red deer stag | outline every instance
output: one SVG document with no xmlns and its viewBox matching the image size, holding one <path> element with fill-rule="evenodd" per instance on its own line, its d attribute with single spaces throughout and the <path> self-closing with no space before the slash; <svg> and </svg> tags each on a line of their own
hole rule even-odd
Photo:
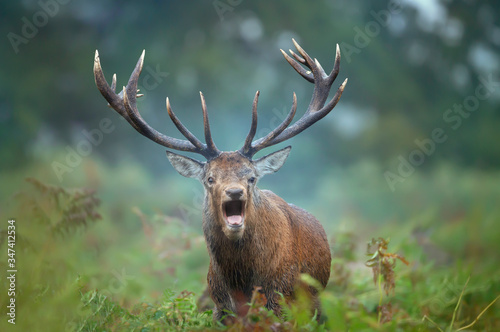
<svg viewBox="0 0 500 332">
<path fill-rule="evenodd" d="M 238 151 L 228 152 L 219 151 L 212 140 L 205 100 L 200 92 L 204 126 L 205 144 L 198 139 L 182 124 L 174 113 L 167 97 L 166 107 L 171 120 L 187 140 L 170 137 L 160 133 L 148 125 L 139 113 L 136 103 L 138 81 L 143 65 L 144 51 L 121 94 L 115 93 L 116 79 L 114 74 L 111 86 L 105 80 L 97 50 L 95 55 L 94 72 L 97 87 L 112 108 L 128 121 L 140 134 L 170 149 L 201 154 L 208 161 L 202 162 L 167 151 L 167 157 L 175 169 L 183 176 L 198 179 L 205 188 L 203 219 L 203 229 L 210 258 L 210 264 L 207 278 L 209 292 L 215 304 L 214 319 L 221 320 L 229 310 L 240 316 L 245 315 L 254 287 L 260 286 L 267 299 L 266 307 L 280 316 L 281 310 L 279 303 L 281 292 L 287 301 L 293 299 L 294 289 L 302 273 L 310 274 L 325 288 L 330 276 L 331 255 L 325 231 L 317 219 L 306 211 L 286 202 L 271 191 L 261 190 L 256 186 L 258 179 L 281 168 L 290 152 L 290 146 L 255 160 L 251 159 L 258 151 L 290 139 L 327 115 L 337 105 L 348 79 L 341 84 L 333 98 L 326 103 L 332 85 L 338 74 L 340 65 L 340 52 L 337 44 L 334 68 L 328 76 L 318 61 L 312 58 L 293 40 L 299 55 L 290 50 L 291 57 L 281 49 L 286 60 L 303 78 L 314 84 L 313 95 L 305 114 L 290 127 L 298 103 L 294 92 L 291 111 L 281 124 L 264 137 L 254 140 L 257 127 L 257 108 L 259 92 L 254 97 L 250 130 L 242 148 Z M 314 304 L 314 309 L 319 309 L 316 289 L 307 286 Z"/>
</svg>

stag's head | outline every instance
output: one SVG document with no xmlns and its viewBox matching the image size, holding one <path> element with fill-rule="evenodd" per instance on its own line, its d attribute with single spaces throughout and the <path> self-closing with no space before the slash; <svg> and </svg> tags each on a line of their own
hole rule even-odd
<svg viewBox="0 0 500 332">
<path fill-rule="evenodd" d="M 205 191 L 206 208 L 211 214 L 211 220 L 218 222 L 220 227 L 229 239 L 240 239 L 245 228 L 245 221 L 257 213 L 256 208 L 259 202 L 259 192 L 256 187 L 257 180 L 266 174 L 276 172 L 283 165 L 292 147 L 287 147 L 257 160 L 252 160 L 239 151 L 229 152 L 222 152 L 215 158 L 203 163 L 193 159 L 167 151 L 167 157 L 177 171 L 184 176 L 198 179 L 204 185 Z"/>
<path fill-rule="evenodd" d="M 105 79 L 96 50 L 94 69 L 95 80 L 98 88 L 111 107 L 129 122 L 139 133 L 161 145 L 171 149 L 201 154 L 207 160 L 203 162 L 168 151 L 167 156 L 170 162 L 181 175 L 199 180 L 205 187 L 206 209 L 211 216 L 211 220 L 218 222 L 224 233 L 229 239 L 239 239 L 243 235 L 245 224 L 258 209 L 259 192 L 256 188 L 256 183 L 262 176 L 278 171 L 284 163 L 290 151 L 290 146 L 255 160 L 253 156 L 262 149 L 282 142 L 298 134 L 328 114 L 337 105 L 348 79 L 342 83 L 332 99 L 326 103 L 332 85 L 339 72 L 340 62 L 340 52 L 337 44 L 335 63 L 331 72 L 328 76 L 317 60 L 312 58 L 293 40 L 299 55 L 290 50 L 291 57 L 281 49 L 286 60 L 299 74 L 314 85 L 313 95 L 308 108 L 300 119 L 290 126 L 297 108 L 297 100 L 294 92 L 291 111 L 281 124 L 264 137 L 254 140 L 257 128 L 257 108 L 259 92 L 256 93 L 253 104 L 251 127 L 244 144 L 240 150 L 232 152 L 220 152 L 212 140 L 205 99 L 200 91 L 204 125 L 205 143 L 203 143 L 184 126 L 173 112 L 168 97 L 166 101 L 166 107 L 171 120 L 187 140 L 177 139 L 160 133 L 148 125 L 141 116 L 137 108 L 136 99 L 141 96 L 137 89 L 138 80 L 142 69 L 144 57 L 143 52 L 127 84 L 119 94 L 115 93 L 116 82 L 115 74 L 110 87 Z"/>
</svg>

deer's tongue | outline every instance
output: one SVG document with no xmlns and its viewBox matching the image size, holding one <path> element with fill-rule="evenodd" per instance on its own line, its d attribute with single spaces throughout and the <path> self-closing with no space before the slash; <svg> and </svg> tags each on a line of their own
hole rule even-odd
<svg viewBox="0 0 500 332">
<path fill-rule="evenodd" d="M 227 216 L 227 220 L 230 225 L 240 225 L 242 221 L 242 216 L 240 215 L 230 215 L 232 216 Z"/>
</svg>

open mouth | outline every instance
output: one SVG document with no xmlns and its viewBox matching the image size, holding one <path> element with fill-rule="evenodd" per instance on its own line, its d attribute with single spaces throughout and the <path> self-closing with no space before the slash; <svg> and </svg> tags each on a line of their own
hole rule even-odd
<svg viewBox="0 0 500 332">
<path fill-rule="evenodd" d="M 244 212 L 245 202 L 240 200 L 234 200 L 223 203 L 222 209 L 223 208 L 224 219 L 229 227 L 233 227 L 235 228 L 243 226 L 244 216 Z"/>
</svg>

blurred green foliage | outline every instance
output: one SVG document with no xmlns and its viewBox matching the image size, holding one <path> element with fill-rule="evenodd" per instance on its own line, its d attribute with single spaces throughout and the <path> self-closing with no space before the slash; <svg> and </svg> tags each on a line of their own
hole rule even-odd
<svg viewBox="0 0 500 332">
<path fill-rule="evenodd" d="M 51 223 L 39 222 L 39 210 L 25 207 L 45 204 L 45 216 L 51 216 L 52 221 L 59 220 L 56 206 L 49 207 L 39 185 L 34 190 L 32 180 L 22 186 L 19 193 L 8 201 L 9 209 L 0 215 L 5 220 L 10 216 L 17 216 L 18 300 L 17 325 L 18 330 L 85 331 L 136 331 L 219 329 L 211 320 L 210 306 L 203 302 L 208 259 L 199 221 L 185 219 L 180 206 L 159 203 L 164 199 L 167 204 L 176 195 L 144 173 L 144 182 L 133 186 L 120 180 L 122 173 L 112 173 L 106 164 L 96 165 L 96 174 L 105 174 L 114 187 L 112 192 L 150 192 L 152 195 L 136 195 L 133 202 L 126 203 L 122 198 L 109 196 L 104 188 L 99 196 L 105 203 L 98 210 L 103 219 L 83 226 L 78 222 L 70 223 L 70 231 L 54 233 Z M 467 193 L 472 199 L 463 202 L 460 211 L 450 205 L 446 197 L 419 197 L 428 208 L 410 209 L 406 219 L 387 220 L 383 225 L 373 224 L 370 215 L 346 213 L 338 225 L 327 230 L 334 255 L 331 278 L 326 291 L 322 293 L 323 313 L 328 319 L 320 325 L 306 313 L 307 299 L 286 311 L 287 322 L 277 320 L 257 303 L 247 318 L 237 321 L 235 327 L 278 326 L 283 330 L 352 330 L 411 331 L 434 330 L 434 326 L 422 317 L 427 316 L 444 329 L 449 325 L 465 283 L 470 276 L 452 330 L 470 323 L 500 294 L 500 274 L 498 269 L 500 232 L 496 226 L 500 218 L 500 210 L 483 202 L 483 197 L 493 195 L 489 183 L 499 178 L 485 177 L 472 188 L 468 187 L 469 178 L 479 179 L 482 175 L 471 172 L 465 177 L 455 168 L 447 165 L 446 172 L 456 180 L 448 185 L 450 191 Z M 394 291 L 383 297 L 383 305 L 390 304 L 390 321 L 378 326 L 379 291 L 366 264 L 365 245 L 371 237 L 392 237 L 388 250 L 405 257 L 411 265 L 397 265 L 393 274 Z M 500 328 L 499 303 L 494 303 L 475 324 L 474 329 L 492 331 Z M 379 185 L 344 179 L 352 184 L 343 190 L 346 201 L 354 200 L 360 189 L 373 190 Z M 429 180 L 426 175 L 416 174 L 415 191 L 424 192 Z M 399 193 L 400 202 L 415 199 L 413 192 Z M 328 206 L 330 198 L 319 195 L 322 201 L 314 204 Z M 0 269 L 6 270 L 6 254 L 0 257 Z M 6 184 L 17 179 L 4 175 L 0 179 Z M 190 193 L 181 194 L 180 201 L 189 201 Z M 0 305 L 4 308 L 9 298 L 3 296 Z M 440 176 L 442 169 L 431 173 L 437 180 Z M 67 192 L 79 193 L 86 190 L 63 189 Z M 0 329 L 8 327 L 6 320 L 1 320 Z M 0 250 L 6 253 L 6 241 L 2 242 Z M 31 173 L 38 173 L 36 166 Z"/>
<path fill-rule="evenodd" d="M 493 92 L 453 130 L 443 118 L 446 112 L 475 94 L 482 78 L 497 83 L 500 68 L 498 20 L 499 6 L 497 1 L 465 2 L 429 2 L 425 5 L 416 1 L 320 1 L 315 3 L 275 1 L 202 1 L 194 5 L 169 1 L 85 1 L 29 0 L 21 2 L 3 3 L 0 15 L 2 35 L 6 36 L 0 57 L 4 65 L 0 67 L 0 142 L 0 168 L 13 169 L 20 163 L 40 158 L 48 151 L 68 145 L 74 148 L 84 137 L 81 131 L 95 129 L 104 117 L 111 119 L 117 128 L 92 151 L 116 164 L 129 157 L 138 160 L 152 171 L 159 172 L 164 170 L 162 150 L 138 135 L 117 115 L 107 109 L 93 82 L 92 68 L 94 50 L 99 49 L 104 70 L 109 81 L 115 71 L 118 76 L 118 88 L 125 84 L 142 50 L 146 49 L 145 68 L 139 84 L 146 95 L 139 105 L 144 117 L 159 130 L 178 137 L 177 132 L 166 116 L 164 101 L 168 95 L 178 115 L 196 134 L 201 132 L 199 89 L 204 92 L 212 119 L 216 142 L 224 149 L 238 149 L 249 127 L 251 103 L 255 90 L 261 90 L 259 134 L 266 134 L 274 117 L 290 107 L 292 91 L 297 91 L 299 103 L 298 115 L 306 108 L 313 88 L 287 65 L 278 50 L 292 48 L 291 37 L 295 38 L 328 69 L 332 66 L 336 42 L 341 45 L 343 55 L 339 83 L 348 76 L 349 82 L 341 101 L 333 113 L 293 142 L 298 147 L 292 152 L 300 158 L 314 157 L 327 163 L 349 164 L 361 158 L 374 159 L 386 167 L 400 155 L 406 156 L 416 147 L 413 140 L 428 138 L 434 128 L 443 127 L 449 137 L 423 165 L 427 167 L 442 159 L 461 165 L 492 169 L 500 165 L 500 151 L 494 143 L 498 139 L 500 91 L 498 83 L 492 85 Z M 26 22 L 31 22 L 36 31 L 31 38 L 24 38 L 28 31 Z M 49 12 L 47 21 L 36 21 L 40 12 Z M 27 42 L 18 44 L 11 40 L 13 33 Z M 51 3 L 55 9 L 48 11 L 39 3 Z"/>
</svg>

